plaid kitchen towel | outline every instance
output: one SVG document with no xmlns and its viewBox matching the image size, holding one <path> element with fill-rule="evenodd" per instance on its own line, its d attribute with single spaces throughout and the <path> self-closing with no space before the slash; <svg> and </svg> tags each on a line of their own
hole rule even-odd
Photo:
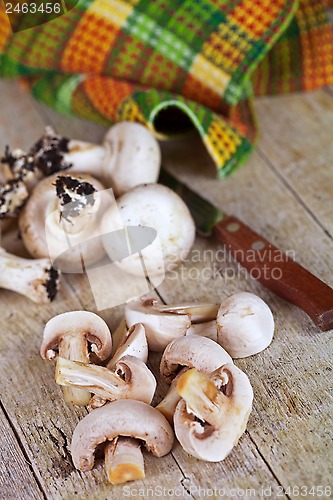
<svg viewBox="0 0 333 500">
<path fill-rule="evenodd" d="M 45 14 L 40 7 L 37 12 L 22 13 L 22 0 L 15 0 L 12 6 L 21 5 L 8 16 L 2 3 L 0 9 L 0 76 L 23 77 L 35 97 L 62 112 L 71 113 L 105 124 L 123 120 L 132 120 L 142 122 L 157 134 L 176 133 L 189 121 L 195 126 L 214 161 L 221 176 L 230 173 L 250 152 L 255 136 L 255 122 L 251 105 L 253 95 L 313 89 L 333 82 L 333 35 L 326 11 L 328 0 L 157 0 L 65 0 L 47 5 L 58 5 L 61 13 Z M 36 0 L 37 7 L 44 1 Z"/>
</svg>

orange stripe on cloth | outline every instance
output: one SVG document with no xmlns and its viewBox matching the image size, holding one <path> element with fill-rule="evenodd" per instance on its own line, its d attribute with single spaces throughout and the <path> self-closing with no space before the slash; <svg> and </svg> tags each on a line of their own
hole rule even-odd
<svg viewBox="0 0 333 500">
<path fill-rule="evenodd" d="M 256 0 L 255 2 L 252 0 L 244 0 L 233 11 L 230 16 L 238 25 L 244 28 L 252 39 L 259 39 L 264 34 L 286 3 L 286 0 Z"/>
<path fill-rule="evenodd" d="M 120 29 L 106 20 L 88 11 L 83 16 L 76 29 L 69 40 L 63 55 L 61 65 L 61 69 L 65 71 L 85 73 L 102 73 L 105 61 L 113 46 Z"/>
<path fill-rule="evenodd" d="M 105 117 L 113 121 L 117 119 L 119 109 L 123 101 L 133 94 L 136 89 L 134 85 L 126 82 L 116 81 L 111 78 L 95 76 L 87 77 L 83 83 L 84 90 L 86 94 L 99 113 L 100 113 Z"/>
<path fill-rule="evenodd" d="M 0 51 L 3 51 L 11 34 L 12 33 L 11 28 L 5 9 L 4 5 L 0 4 Z"/>
</svg>

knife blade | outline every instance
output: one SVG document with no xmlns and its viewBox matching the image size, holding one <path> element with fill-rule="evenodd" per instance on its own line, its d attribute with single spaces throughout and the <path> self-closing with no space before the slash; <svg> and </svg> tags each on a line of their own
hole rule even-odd
<svg viewBox="0 0 333 500">
<path fill-rule="evenodd" d="M 205 236 L 214 235 L 221 243 L 225 245 L 237 261 L 250 272 L 252 277 L 256 279 L 264 286 L 281 297 L 297 306 L 307 313 L 316 325 L 323 331 L 333 329 L 333 289 L 296 262 L 267 240 L 258 234 L 236 217 L 221 211 L 162 167 L 160 174 L 159 182 L 173 189 L 186 203 L 193 217 L 198 233 Z"/>
</svg>

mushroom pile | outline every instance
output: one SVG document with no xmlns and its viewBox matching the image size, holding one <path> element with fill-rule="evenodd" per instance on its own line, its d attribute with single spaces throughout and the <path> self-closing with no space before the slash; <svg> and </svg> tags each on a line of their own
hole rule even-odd
<svg viewBox="0 0 333 500">
<path fill-rule="evenodd" d="M 213 462 L 224 460 L 236 445 L 246 429 L 253 402 L 253 392 L 248 376 L 235 365 L 233 359 L 250 356 L 267 348 L 273 338 L 274 322 L 270 309 L 262 299 L 252 293 L 238 292 L 224 299 L 221 304 L 196 303 L 180 305 L 162 305 L 151 297 L 129 302 L 125 305 L 124 317 L 112 336 L 106 323 L 94 313 L 82 311 L 64 313 L 51 319 L 45 326 L 40 354 L 45 359 L 56 360 L 55 381 L 62 387 L 65 402 L 86 407 L 90 413 L 79 422 L 72 436 L 71 451 L 74 466 L 83 472 L 93 469 L 96 450 L 104 453 L 105 467 L 110 484 L 117 484 L 144 478 L 145 474 L 142 445 L 156 457 L 162 457 L 171 451 L 175 435 L 185 452 L 198 459 Z M 152 406 L 157 383 L 155 377 L 146 365 L 150 351 L 162 352 L 159 379 L 170 387 L 158 405 Z"/>
<path fill-rule="evenodd" d="M 174 191 L 157 183 L 161 158 L 160 147 L 153 135 L 141 124 L 130 122 L 121 122 L 110 128 L 101 145 L 71 139 L 57 135 L 51 127 L 47 127 L 44 135 L 26 152 L 19 149 L 11 150 L 7 147 L 1 161 L 0 180 L 0 220 L 2 230 L 5 219 L 17 219 L 22 242 L 30 255 L 35 259 L 49 259 L 38 262 L 43 271 L 35 277 L 37 265 L 31 263 L 34 272 L 22 272 L 28 281 L 22 285 L 2 280 L 0 286 L 21 292 L 41 303 L 53 299 L 58 289 L 59 271 L 70 273 L 81 272 L 107 257 L 131 276 L 143 276 L 142 250 L 144 250 L 144 272 L 149 281 L 157 284 L 163 279 L 165 271 L 172 269 L 187 257 L 195 238 L 195 225 L 187 206 Z M 130 261 L 123 254 L 114 259 L 114 249 L 115 232 L 131 227 L 150 230 L 155 236 L 144 249 L 137 250 L 139 243 L 135 240 L 130 245 L 136 248 Z M 28 263 L 6 253 L 5 260 L 0 265 L 1 270 L 9 269 L 9 260 L 13 268 L 27 269 Z M 53 293 L 39 293 L 42 286 Z M 37 293 L 27 293 L 32 287 L 39 288 Z M 113 195 L 108 197 L 107 191 L 112 190 Z M 54 281 L 50 286 L 50 275 Z"/>
</svg>

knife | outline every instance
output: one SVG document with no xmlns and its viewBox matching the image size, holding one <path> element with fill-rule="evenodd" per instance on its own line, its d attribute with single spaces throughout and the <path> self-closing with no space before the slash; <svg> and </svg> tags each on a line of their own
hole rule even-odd
<svg viewBox="0 0 333 500">
<path fill-rule="evenodd" d="M 255 232 L 241 221 L 235 217 L 220 211 L 207 200 L 196 193 L 166 170 L 162 168 L 160 173 L 159 182 L 173 189 L 184 201 L 187 205 L 195 222 L 197 233 L 206 236 L 214 235 L 222 243 L 227 246 L 229 251 L 240 264 L 244 267 L 264 286 L 286 300 L 297 306 L 307 313 L 313 321 L 321 330 L 325 331 L 333 328 L 333 289 L 309 272 L 264 238 Z"/>
</svg>

